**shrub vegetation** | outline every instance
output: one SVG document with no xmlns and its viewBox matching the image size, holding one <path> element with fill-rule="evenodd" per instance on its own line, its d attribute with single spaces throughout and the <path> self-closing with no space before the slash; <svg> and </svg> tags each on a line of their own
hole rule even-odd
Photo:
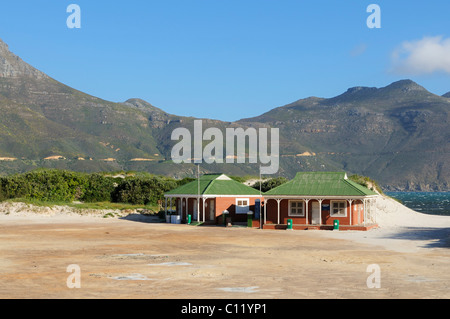
<svg viewBox="0 0 450 319">
<path fill-rule="evenodd" d="M 369 177 L 365 176 L 357 175 L 359 174 L 356 174 L 349 176 L 349 179 L 363 186 L 379 193 L 379 194 L 383 194 L 383 192 L 381 188 L 377 182 Z"/>
<path fill-rule="evenodd" d="M 262 181 L 261 187 L 261 191 L 264 192 L 266 192 L 270 190 L 287 182 L 288 180 L 287 178 L 283 177 L 276 177 L 266 180 Z M 252 185 L 252 187 L 258 190 L 260 189 L 260 182 L 258 181 Z"/>
<path fill-rule="evenodd" d="M 163 200 L 164 192 L 171 190 L 188 181 L 190 179 L 177 180 L 167 177 L 148 174 L 136 174 L 136 176 L 128 176 L 124 178 L 114 178 L 105 174 L 97 173 L 92 174 L 53 169 L 40 169 L 29 172 L 0 177 L 0 200 L 15 199 L 21 198 L 46 202 L 66 202 L 79 201 L 92 203 L 109 201 L 121 203 L 147 205 L 148 204 L 156 204 L 159 200 Z"/>
</svg>

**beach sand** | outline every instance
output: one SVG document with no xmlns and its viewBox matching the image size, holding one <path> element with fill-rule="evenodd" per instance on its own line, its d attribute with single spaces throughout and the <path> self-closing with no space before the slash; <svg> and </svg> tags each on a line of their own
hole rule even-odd
<svg viewBox="0 0 450 319">
<path fill-rule="evenodd" d="M 380 227 L 367 232 L 349 231 L 321 231 L 315 230 L 299 231 L 250 229 L 238 227 L 196 226 L 153 223 L 151 218 L 134 214 L 103 219 L 105 212 L 90 212 L 83 215 L 68 208 L 40 209 L 22 204 L 0 203 L 0 298 L 177 298 L 186 299 L 217 298 L 234 299 L 245 298 L 260 299 L 285 298 L 292 299 L 315 298 L 450 298 L 450 217 L 424 215 L 410 210 L 391 199 L 379 198 L 377 220 Z M 81 289 L 67 288 L 67 266 L 77 264 L 81 272 Z M 371 277 L 370 265 L 377 265 L 380 270 L 380 288 L 371 288 L 367 284 Z"/>
</svg>

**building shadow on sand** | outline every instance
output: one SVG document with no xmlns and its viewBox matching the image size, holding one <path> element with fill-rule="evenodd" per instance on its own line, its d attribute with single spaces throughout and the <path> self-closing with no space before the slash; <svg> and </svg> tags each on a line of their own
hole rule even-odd
<svg viewBox="0 0 450 319">
<path fill-rule="evenodd" d="M 404 227 L 397 232 L 389 235 L 384 238 L 393 239 L 408 240 L 419 241 L 425 241 L 428 242 L 420 247 L 427 248 L 450 248 L 450 228 L 444 228 L 422 227 Z"/>
</svg>

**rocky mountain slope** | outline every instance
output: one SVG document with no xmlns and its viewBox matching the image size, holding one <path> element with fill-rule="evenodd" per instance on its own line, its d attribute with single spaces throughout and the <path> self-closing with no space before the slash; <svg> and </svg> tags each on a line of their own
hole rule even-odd
<svg viewBox="0 0 450 319">
<path fill-rule="evenodd" d="M 280 166 L 279 175 L 291 177 L 299 170 L 341 170 L 370 176 L 386 188 L 417 190 L 449 190 L 449 113 L 450 99 L 445 96 L 436 96 L 411 80 L 402 80 L 381 88 L 355 87 L 336 97 L 328 99 L 313 97 L 302 99 L 285 106 L 279 107 L 257 117 L 241 120 L 233 123 L 204 119 L 203 128 L 216 127 L 225 132 L 226 127 L 275 127 L 280 129 Z M 6 44 L 0 40 L 0 160 L 0 174 L 18 172 L 39 167 L 54 167 L 85 171 L 143 170 L 180 177 L 196 173 L 194 165 L 178 165 L 170 162 L 170 152 L 175 142 L 170 139 L 173 130 L 178 127 L 192 129 L 194 118 L 169 114 L 145 101 L 138 99 L 130 99 L 122 103 L 109 102 L 73 89 L 51 78 L 28 64 L 12 53 Z M 260 164 L 202 164 L 202 171 L 215 172 L 219 171 L 231 174 L 257 174 Z"/>
</svg>

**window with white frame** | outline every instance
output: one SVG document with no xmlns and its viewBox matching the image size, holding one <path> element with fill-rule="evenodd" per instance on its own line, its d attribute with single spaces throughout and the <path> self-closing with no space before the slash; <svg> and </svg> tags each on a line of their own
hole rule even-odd
<svg viewBox="0 0 450 319">
<path fill-rule="evenodd" d="M 335 217 L 346 217 L 347 215 L 347 201 L 331 201 L 331 209 L 330 216 Z"/>
<path fill-rule="evenodd" d="M 305 215 L 304 205 L 304 201 L 290 200 L 289 203 L 289 208 L 288 215 L 291 216 L 300 217 L 304 217 Z"/>
<path fill-rule="evenodd" d="M 249 211 L 249 199 L 247 198 L 236 198 L 236 214 L 247 214 Z"/>
</svg>

